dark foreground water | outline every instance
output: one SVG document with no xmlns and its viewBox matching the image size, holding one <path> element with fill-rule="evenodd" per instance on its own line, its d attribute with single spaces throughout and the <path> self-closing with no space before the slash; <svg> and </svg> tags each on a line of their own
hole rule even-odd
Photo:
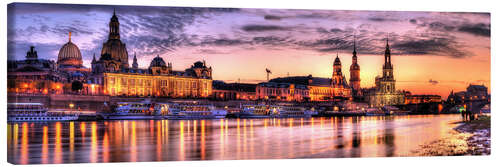
<svg viewBox="0 0 500 167">
<path fill-rule="evenodd" d="M 455 125 L 450 123 L 461 119 L 459 115 L 420 115 L 412 116 L 344 117 L 320 118 L 262 119 L 181 120 L 137 120 L 78 122 L 26 123 L 8 123 L 8 162 L 18 164 L 60 163 L 149 161 L 211 160 L 230 159 L 264 159 L 344 157 L 368 157 L 411 156 L 413 151 L 421 145 L 447 136 Z"/>
</svg>

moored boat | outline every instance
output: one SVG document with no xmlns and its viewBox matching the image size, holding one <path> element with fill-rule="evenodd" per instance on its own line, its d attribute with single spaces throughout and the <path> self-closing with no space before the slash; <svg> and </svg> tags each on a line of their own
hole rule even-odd
<svg viewBox="0 0 500 167">
<path fill-rule="evenodd" d="M 148 101 L 144 101 L 142 102 L 121 102 L 117 103 L 117 107 L 114 111 L 114 112 L 103 114 L 101 115 L 103 119 L 113 120 L 134 119 L 163 119 L 164 117 L 168 112 L 168 110 L 169 104 L 165 104 L 159 103 L 158 104 L 152 103 Z"/>
<path fill-rule="evenodd" d="M 7 117 L 9 122 L 35 122 L 58 121 L 66 121 L 77 120 L 79 116 L 78 112 L 64 111 L 51 112 L 41 103 L 8 103 L 7 112 L 9 117 Z"/>
<path fill-rule="evenodd" d="M 242 106 L 242 111 L 241 109 L 240 113 L 236 114 L 238 118 L 279 118 L 300 117 L 311 117 L 315 112 L 311 110 L 308 110 L 303 107 L 297 106 L 286 106 L 266 105 L 261 104 L 259 105 L 246 105 Z"/>
<path fill-rule="evenodd" d="M 148 100 L 141 102 L 122 102 L 118 103 L 118 107 L 111 113 L 101 114 L 102 118 L 105 119 L 119 120 L 128 119 L 216 119 L 225 118 L 227 111 L 222 109 L 217 109 L 211 105 L 186 104 L 184 103 L 153 103 Z"/>
<path fill-rule="evenodd" d="M 186 104 L 170 104 L 170 106 L 168 110 L 168 114 L 164 118 L 171 119 L 220 119 L 225 118 L 227 114 L 227 110 L 221 109 L 217 109 L 212 105 L 206 105 Z"/>
</svg>

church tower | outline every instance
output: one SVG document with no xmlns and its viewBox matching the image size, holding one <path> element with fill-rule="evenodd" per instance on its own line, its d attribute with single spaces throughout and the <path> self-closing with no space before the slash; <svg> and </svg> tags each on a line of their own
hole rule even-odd
<svg viewBox="0 0 500 167">
<path fill-rule="evenodd" d="M 113 14 L 113 15 L 109 23 L 109 39 L 115 39 L 119 40 L 120 39 L 119 28 L 120 23 L 119 23 L 117 15 L 116 17 L 116 12 L 114 9 Z"/>
<path fill-rule="evenodd" d="M 100 60 L 104 60 L 109 63 L 106 63 L 104 68 L 108 71 L 111 69 L 114 69 L 111 71 L 119 71 L 120 69 L 124 69 L 129 68 L 128 59 L 128 53 L 126 48 L 126 44 L 120 40 L 120 35 L 119 28 L 120 24 L 115 10 L 110 20 L 109 25 L 109 31 L 108 40 L 104 43 L 102 48 Z"/>
<path fill-rule="evenodd" d="M 138 69 L 138 65 L 136 55 L 136 54 L 134 51 L 134 55 L 132 67 L 134 69 Z"/>
<path fill-rule="evenodd" d="M 391 58 L 390 47 L 388 42 L 388 38 L 387 37 L 386 43 L 385 56 L 384 54 L 385 60 L 385 62 L 383 68 L 383 78 L 390 79 L 394 79 L 393 72 L 393 66 L 391 62 Z"/>
<path fill-rule="evenodd" d="M 353 50 L 352 63 L 350 67 L 350 77 L 349 84 L 353 91 L 352 92 L 354 96 L 358 96 L 361 95 L 360 86 L 360 67 L 357 62 L 357 61 L 356 42 L 354 38 L 354 45 Z"/>
<path fill-rule="evenodd" d="M 383 67 L 383 75 L 381 79 L 380 77 L 380 88 L 379 86 L 380 91 L 390 93 L 392 93 L 396 91 L 395 86 L 395 82 L 393 74 L 393 66 L 391 62 L 391 58 L 390 47 L 388 42 L 388 38 L 387 37 L 386 44 L 385 54 L 384 57 L 385 59 Z"/>
<path fill-rule="evenodd" d="M 332 81 L 331 83 L 333 88 L 341 87 L 344 81 L 343 80 L 342 69 L 340 60 L 337 53 L 337 56 L 334 62 L 333 66 Z"/>
</svg>

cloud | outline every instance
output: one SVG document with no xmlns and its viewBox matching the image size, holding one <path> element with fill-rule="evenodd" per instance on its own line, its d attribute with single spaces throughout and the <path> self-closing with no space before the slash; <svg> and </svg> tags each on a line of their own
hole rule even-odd
<svg viewBox="0 0 500 167">
<path fill-rule="evenodd" d="M 429 83 L 433 85 L 437 85 L 439 82 L 435 80 L 430 79 L 429 82 Z"/>
<path fill-rule="evenodd" d="M 282 19 L 283 18 L 285 17 L 282 17 L 274 15 L 265 15 L 264 18 L 265 20 L 269 20 L 278 21 Z"/>
<path fill-rule="evenodd" d="M 289 28 L 280 26 L 272 25 L 246 25 L 242 27 L 242 31 L 243 30 L 247 32 L 253 32 L 270 31 L 278 31 L 289 30 Z"/>
<path fill-rule="evenodd" d="M 421 39 L 417 38 L 408 38 L 401 41 L 397 41 L 390 47 L 396 50 L 395 54 L 406 55 L 404 54 L 411 55 L 427 55 L 446 56 L 454 58 L 463 58 L 469 56 L 473 56 L 472 54 L 462 48 L 461 45 L 452 38 L 434 37 Z"/>
<path fill-rule="evenodd" d="M 488 25 L 481 23 L 477 23 L 479 24 L 468 24 L 462 25 L 462 26 L 458 28 L 458 31 L 464 32 L 479 36 L 490 37 L 490 27 L 489 23 Z"/>
</svg>

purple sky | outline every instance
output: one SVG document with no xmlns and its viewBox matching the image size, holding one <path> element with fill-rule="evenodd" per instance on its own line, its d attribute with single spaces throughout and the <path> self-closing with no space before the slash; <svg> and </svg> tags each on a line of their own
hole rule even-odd
<svg viewBox="0 0 500 167">
<path fill-rule="evenodd" d="M 311 10 L 200 8 L 86 5 L 28 4 L 18 3 L 8 5 L 8 59 L 23 59 L 30 45 L 34 45 L 38 51 L 39 57 L 56 60 L 59 49 L 68 39 L 68 31 L 72 32 L 72 40 L 81 50 L 85 66 L 89 67 L 94 52 L 98 59 L 102 45 L 107 40 L 108 24 L 114 8 L 119 18 L 121 38 L 127 45 L 130 63 L 135 51 L 138 57 L 140 68 L 146 68 L 154 56 L 159 55 L 173 64 L 175 70 L 183 70 L 195 61 L 205 59 L 214 69 L 214 79 L 229 81 L 258 82 L 265 79 L 265 67 L 271 68 L 275 77 L 290 75 L 308 75 L 330 77 L 334 57 L 338 52 L 343 64 L 343 72 L 348 79 L 348 70 L 351 60 L 353 35 L 356 35 L 363 87 L 373 86 L 373 77 L 380 74 L 385 38 L 389 35 L 396 70 L 402 71 L 395 78 L 403 83 L 407 82 L 429 86 L 434 86 L 449 82 L 461 85 L 446 85 L 438 90 L 447 88 L 444 92 L 462 87 L 469 83 L 481 83 L 489 85 L 490 76 L 490 13 L 406 12 Z M 448 77 L 450 73 L 460 72 L 459 65 L 470 62 L 473 68 L 478 68 L 463 76 Z M 402 89 L 416 90 L 412 87 L 400 84 Z M 429 75 L 414 71 L 432 72 L 437 74 Z M 440 70 L 443 66 L 449 70 Z"/>
</svg>

